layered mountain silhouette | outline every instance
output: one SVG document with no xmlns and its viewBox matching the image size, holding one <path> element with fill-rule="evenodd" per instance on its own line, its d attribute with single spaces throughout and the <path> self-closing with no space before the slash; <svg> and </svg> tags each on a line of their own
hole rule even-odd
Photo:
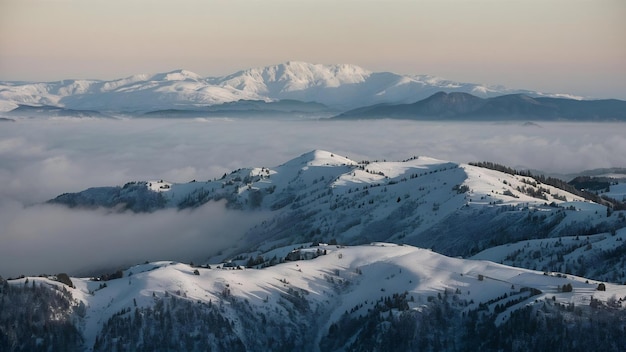
<svg viewBox="0 0 626 352">
<path fill-rule="evenodd" d="M 67 117 L 84 118 L 107 117 L 100 112 L 93 110 L 78 110 L 46 105 L 41 106 L 23 105 L 19 105 L 18 107 L 10 111 L 9 114 L 16 117 Z"/>
<path fill-rule="evenodd" d="M 597 121 L 626 121 L 626 101 L 612 99 L 602 100 L 579 100 L 559 98 L 533 97 L 523 94 L 511 94 L 488 98 L 481 98 L 464 92 L 439 92 L 429 97 L 411 104 L 380 104 L 351 110 L 334 117 L 338 119 L 367 119 L 390 118 L 426 120 L 511 120 L 528 119 L 551 120 Z"/>
<path fill-rule="evenodd" d="M 296 100 L 283 100 L 275 101 L 253 100 L 241 100 L 234 102 L 228 102 L 221 104 L 195 108 L 191 109 L 171 109 L 157 110 L 144 113 L 142 116 L 151 118 L 202 117 L 217 117 L 224 116 L 235 117 L 258 116 L 270 116 L 274 117 L 300 115 L 314 115 L 318 117 L 330 117 L 337 113 L 338 111 L 316 102 L 304 102 Z"/>
</svg>

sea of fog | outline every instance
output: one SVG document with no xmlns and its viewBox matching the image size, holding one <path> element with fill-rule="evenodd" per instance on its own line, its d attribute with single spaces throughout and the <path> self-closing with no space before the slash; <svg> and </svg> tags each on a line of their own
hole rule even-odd
<svg viewBox="0 0 626 352">
<path fill-rule="evenodd" d="M 445 123 L 387 120 L 357 121 L 242 119 L 139 119 L 135 120 L 73 119 L 31 119 L 0 123 L 0 274 L 4 277 L 58 272 L 81 273 L 151 260 L 199 260 L 236 243 L 246 228 L 260 219 L 265 214 L 241 214 L 224 210 L 223 204 L 209 204 L 194 211 L 162 210 L 153 214 L 115 214 L 103 210 L 87 211 L 39 204 L 64 192 L 76 192 L 90 187 L 122 185 L 128 181 L 162 179 L 173 182 L 213 179 L 238 168 L 253 166 L 276 166 L 313 149 L 324 149 L 355 160 L 400 160 L 415 156 L 427 156 L 458 162 L 491 161 L 517 168 L 527 168 L 562 174 L 597 168 L 626 167 L 626 123 L 489 123 L 485 122 Z"/>
</svg>

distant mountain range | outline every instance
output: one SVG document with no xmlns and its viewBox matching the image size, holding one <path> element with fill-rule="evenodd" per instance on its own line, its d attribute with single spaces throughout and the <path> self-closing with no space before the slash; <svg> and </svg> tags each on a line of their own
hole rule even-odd
<svg viewBox="0 0 626 352">
<path fill-rule="evenodd" d="M 86 117 L 107 117 L 100 112 L 93 110 L 79 110 L 47 105 L 40 106 L 24 105 L 19 105 L 18 107 L 10 111 L 9 114 L 13 117 L 35 117 L 39 116 L 44 117 L 75 117 L 79 118 Z"/>
<path fill-rule="evenodd" d="M 341 119 L 359 119 L 392 118 L 426 120 L 508 120 L 529 119 L 552 120 L 611 121 L 626 121 L 626 101 L 616 100 L 578 100 L 558 98 L 538 97 L 533 97 L 523 94 L 512 94 L 489 98 L 481 98 L 467 93 L 457 92 L 448 93 L 439 92 L 429 97 L 411 104 L 382 104 L 354 109 L 335 117 Z"/>
<path fill-rule="evenodd" d="M 520 94 L 531 97 L 582 98 L 564 94 L 553 94 L 468 83 L 460 83 L 425 75 L 403 75 L 387 72 L 372 72 L 353 65 L 327 65 L 298 62 L 288 62 L 283 64 L 245 70 L 224 77 L 203 77 L 190 71 L 180 70 L 152 75 L 141 74 L 111 81 L 95 80 L 65 80 L 53 82 L 0 82 L 0 110 L 6 112 L 19 108 L 15 113 L 23 116 L 27 109 L 30 114 L 46 113 L 63 114 L 74 117 L 95 116 L 94 112 L 107 115 L 123 114 L 140 115 L 151 112 L 186 111 L 214 114 L 218 110 L 242 112 L 241 106 L 235 109 L 230 105 L 241 101 L 243 106 L 253 104 L 252 110 L 270 111 L 277 106 L 259 107 L 259 102 L 273 103 L 285 101 L 300 105 L 296 111 L 311 102 L 318 104 L 313 110 L 309 107 L 305 111 L 330 115 L 357 108 L 377 104 L 412 104 L 440 92 L 467 93 L 479 98 L 490 98 L 503 95 Z"/>
<path fill-rule="evenodd" d="M 172 109 L 158 110 L 147 112 L 141 115 L 142 117 L 157 118 L 167 118 L 212 117 L 236 117 L 259 116 L 270 116 L 274 117 L 287 116 L 307 116 L 312 115 L 318 117 L 330 117 L 336 114 L 338 111 L 316 102 L 305 102 L 294 100 L 264 101 L 263 100 L 242 100 L 234 102 L 227 102 L 222 104 L 190 109 Z"/>
</svg>

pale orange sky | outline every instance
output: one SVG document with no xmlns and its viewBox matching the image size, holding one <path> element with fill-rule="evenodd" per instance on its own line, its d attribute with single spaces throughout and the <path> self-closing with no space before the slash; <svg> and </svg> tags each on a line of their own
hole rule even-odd
<svg viewBox="0 0 626 352">
<path fill-rule="evenodd" d="M 626 1 L 620 0 L 369 0 L 290 0 L 0 0 L 0 80 L 27 80 L 46 81 L 73 78 L 113 79 L 140 73 L 154 73 L 183 68 L 205 76 L 218 76 L 249 68 L 296 60 L 318 63 L 352 63 L 374 71 L 388 71 L 406 74 L 431 74 L 458 81 L 505 85 L 509 87 L 577 94 L 590 97 L 626 99 Z"/>
</svg>

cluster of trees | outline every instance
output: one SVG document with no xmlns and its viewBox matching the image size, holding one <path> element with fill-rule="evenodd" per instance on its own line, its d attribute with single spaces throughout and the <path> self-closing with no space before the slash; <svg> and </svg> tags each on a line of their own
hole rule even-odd
<svg viewBox="0 0 626 352">
<path fill-rule="evenodd" d="M 466 193 L 470 191 L 470 190 L 469 186 L 465 185 L 458 184 L 458 185 L 453 186 L 452 190 L 456 191 L 459 194 Z"/>
<path fill-rule="evenodd" d="M 260 309 L 247 301 L 230 294 L 223 294 L 218 302 L 195 302 L 186 298 L 184 293 L 171 294 L 166 292 L 164 296 L 155 296 L 155 305 L 148 307 L 127 307 L 112 316 L 104 325 L 97 337 L 93 347 L 94 351 L 276 351 L 311 350 L 312 342 L 316 335 L 313 322 L 319 318 L 307 298 L 308 293 L 297 289 L 289 288 L 278 296 L 268 297 L 263 301 L 268 309 Z"/>
<path fill-rule="evenodd" d="M 541 186 L 536 188 L 534 187 L 523 187 L 518 186 L 517 191 L 528 195 L 532 197 L 540 199 L 547 200 L 547 196 L 544 194 L 550 194 L 550 190 L 546 188 L 541 187 Z"/>
<path fill-rule="evenodd" d="M 47 202 L 57 204 L 62 204 L 71 208 L 95 208 L 100 207 L 115 208 L 121 211 L 130 210 L 134 212 L 149 212 L 161 209 L 166 205 L 166 200 L 162 193 L 149 190 L 145 182 L 128 183 L 121 187 L 99 187 L 91 188 L 81 192 L 75 193 L 65 193 Z"/>
<path fill-rule="evenodd" d="M 222 316 L 218 308 L 212 304 L 193 303 L 169 294 L 167 298 L 158 298 L 154 307 L 144 307 L 126 308 L 111 317 L 104 325 L 97 337 L 93 347 L 93 351 L 202 351 L 206 350 L 229 351 L 246 351 L 245 346 L 234 330 L 232 322 Z"/>
<path fill-rule="evenodd" d="M 593 306 L 577 307 L 572 304 L 564 305 L 549 300 L 539 301 L 511 313 L 505 322 L 496 326 L 495 321 L 500 309 L 493 313 L 482 310 L 474 310 L 464 314 L 445 295 L 443 299 L 429 300 L 429 304 L 419 310 L 396 310 L 385 313 L 378 308 L 370 309 L 366 315 L 344 314 L 339 321 L 331 325 L 328 332 L 320 344 L 320 349 L 327 351 L 343 350 L 348 351 L 509 351 L 587 351 L 597 350 L 612 351 L 622 351 L 626 349 L 626 340 L 624 314 L 622 310 L 612 308 L 595 299 Z"/>
<path fill-rule="evenodd" d="M 212 199 L 211 194 L 212 190 L 210 191 L 204 188 L 199 188 L 189 193 L 185 198 L 180 201 L 178 205 L 177 205 L 179 209 L 191 208 L 195 208 L 200 206 L 206 203 Z"/>
<path fill-rule="evenodd" d="M 567 283 L 562 286 L 559 286 L 558 289 L 561 292 L 572 292 L 573 290 L 573 285 L 572 287 L 571 283 Z"/>
<path fill-rule="evenodd" d="M 538 182 L 561 189 L 565 191 L 576 195 L 599 204 L 602 204 L 614 210 L 626 210 L 626 202 L 622 202 L 604 195 L 601 196 L 594 193 L 578 189 L 575 185 L 579 185 L 581 183 L 575 183 L 573 185 L 560 179 L 543 175 L 534 175 L 528 170 L 516 170 L 506 166 L 491 162 L 484 161 L 482 162 L 473 162 L 469 164 L 471 165 L 486 168 L 506 173 L 512 175 L 518 175 L 532 178 Z"/>
<path fill-rule="evenodd" d="M 0 277 L 0 351 L 84 351 L 83 337 L 74 324 L 86 314 L 84 304 L 76 305 L 69 291 L 62 285 L 60 289 L 55 285 L 46 284 L 37 280 L 25 281 L 24 285 L 10 284 Z"/>
<path fill-rule="evenodd" d="M 556 241 L 547 241 L 538 248 L 530 248 L 524 247 L 513 251 L 505 257 L 503 263 L 509 265 L 547 272 L 561 272 L 581 276 L 600 281 L 605 281 L 622 284 L 626 282 L 626 242 L 617 238 L 618 246 L 607 248 L 600 246 L 595 247 L 589 239 L 582 236 L 576 236 L 574 241 L 564 244 L 561 238 Z M 576 253 L 583 247 L 585 254 Z M 594 252 L 586 253 L 593 248 Z"/>
<path fill-rule="evenodd" d="M 610 187 L 614 180 L 610 178 L 606 177 L 577 176 L 568 183 L 572 185 L 579 189 L 583 189 L 595 191 L 608 191 Z"/>
<path fill-rule="evenodd" d="M 123 272 L 121 269 L 111 273 L 106 273 L 96 277 L 92 277 L 91 280 L 94 281 L 107 281 L 122 278 L 123 276 Z"/>
</svg>

